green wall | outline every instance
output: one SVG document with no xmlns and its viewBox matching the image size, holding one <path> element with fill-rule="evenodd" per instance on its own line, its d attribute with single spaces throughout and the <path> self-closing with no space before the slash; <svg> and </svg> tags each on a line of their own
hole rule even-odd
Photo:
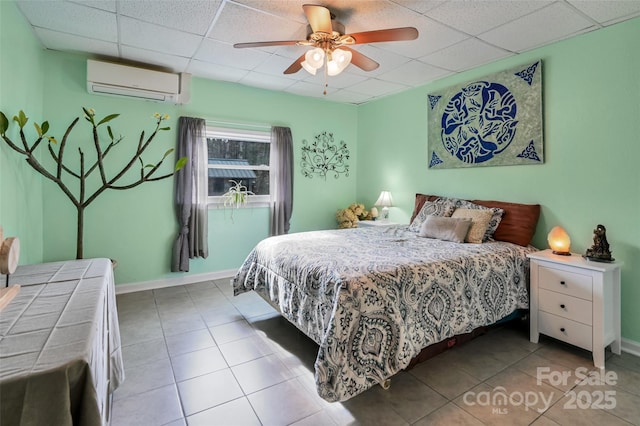
<svg viewBox="0 0 640 426">
<path fill-rule="evenodd" d="M 3 111 L 9 120 L 21 109 L 37 115 L 42 115 L 43 82 L 42 48 L 14 4 L 9 2 L 0 2 L 0 111 Z M 5 237 L 18 236 L 21 242 L 20 264 L 41 262 L 43 254 L 42 179 L 30 170 L 26 162 L 14 153 L 4 142 L 0 141 L 0 224 L 4 229 Z M 15 126 L 7 135 L 14 139 L 18 134 Z"/>
<path fill-rule="evenodd" d="M 192 98 L 187 105 L 182 106 L 88 94 L 86 88 L 86 57 L 56 52 L 44 52 L 44 63 L 49 72 L 45 77 L 44 110 L 54 135 L 61 135 L 68 124 L 82 113 L 81 106 L 94 108 L 99 117 L 115 112 L 122 115 L 111 122 L 115 133 L 124 135 L 125 139 L 109 156 L 107 165 L 120 165 L 129 158 L 141 129 L 152 130 L 154 123 L 153 112 L 168 113 L 171 130 L 160 134 L 154 141 L 155 148 L 143 157 L 145 163 L 154 161 L 176 143 L 177 120 L 179 116 L 191 116 L 228 121 L 261 123 L 290 126 L 293 134 L 295 155 L 299 156 L 302 139 L 312 140 L 315 134 L 327 130 L 346 141 L 355 157 L 357 145 L 357 107 L 247 87 L 239 85 L 194 78 L 191 86 Z M 116 283 L 127 283 L 183 276 L 170 273 L 171 250 L 177 229 L 173 205 L 173 180 L 143 184 L 133 190 L 104 192 L 86 211 L 85 257 L 108 257 L 117 259 Z M 210 256 L 207 260 L 197 259 L 191 261 L 190 273 L 202 273 L 237 268 L 255 244 L 268 235 L 268 208 L 258 207 L 235 212 L 233 222 L 228 211 L 213 207 L 209 213 L 210 241 Z M 355 195 L 355 163 L 351 165 L 354 173 L 347 178 L 321 180 L 304 178 L 298 168 L 300 158 L 296 158 L 292 231 L 335 227 L 334 211 L 352 201 Z M 75 255 L 75 211 L 69 201 L 49 182 L 44 183 L 44 261 L 67 259 Z M 89 145 L 90 125 L 81 119 L 69 140 L 75 143 Z"/>
<path fill-rule="evenodd" d="M 383 188 L 391 191 L 397 206 L 391 209 L 391 220 L 408 223 L 412 210 L 414 193 L 418 192 L 467 198 L 488 199 L 542 204 L 542 216 L 533 242 L 537 247 L 546 248 L 546 234 L 555 225 L 562 225 L 572 237 L 572 251 L 582 253 L 592 244 L 593 228 L 600 223 L 605 224 L 614 257 L 624 263 L 622 270 L 622 332 L 624 337 L 640 342 L 640 267 L 636 262 L 640 257 L 640 169 L 637 162 L 640 157 L 640 54 L 637 44 L 640 39 L 640 19 L 636 19 L 564 41 L 438 81 L 432 84 L 361 106 L 358 115 L 359 146 L 357 188 L 358 198 L 370 204 Z M 450 85 L 475 79 L 490 73 L 539 60 L 543 62 L 544 165 L 431 170 L 427 169 L 427 93 Z"/>
<path fill-rule="evenodd" d="M 640 342 L 640 316 L 635 309 L 640 299 L 640 268 L 633 264 L 640 254 L 640 229 L 635 221 L 640 217 L 640 169 L 635 164 L 640 155 L 640 53 L 635 44 L 640 38 L 640 18 L 491 64 L 358 107 L 197 78 L 193 78 L 191 103 L 180 106 L 87 94 L 84 56 L 42 50 L 13 2 L 0 2 L 0 110 L 11 116 L 23 108 L 34 121 L 50 120 L 51 133 L 59 137 L 73 118 L 81 116 L 81 106 L 96 108 L 98 116 L 119 112 L 121 116 L 112 122 L 115 133 L 126 136 L 119 149 L 111 154 L 108 163 L 111 168 L 127 159 L 140 131 L 154 128 L 153 112 L 169 113 L 171 130 L 160 134 L 144 161 L 151 162 L 175 145 L 177 117 L 184 115 L 229 121 L 291 126 L 295 153 L 295 186 L 292 232 L 335 227 L 334 212 L 356 200 L 371 205 L 383 188 L 392 192 L 396 206 L 391 209 L 391 220 L 408 223 L 415 192 L 541 204 L 544 209 L 533 244 L 545 248 L 546 232 L 557 224 L 564 226 L 572 237 L 574 252 L 584 252 L 591 243 L 592 229 L 598 222 L 606 225 L 614 256 L 623 263 L 623 336 Z M 426 154 L 426 95 L 434 90 L 537 59 L 543 60 L 545 156 L 544 165 L 440 170 L 428 170 Z M 170 253 L 177 229 L 172 204 L 174 183 L 167 179 L 130 190 L 105 192 L 86 212 L 85 255 L 117 258 L 116 280 L 119 284 L 186 276 L 169 272 Z M 0 220 L 9 235 L 19 235 L 23 243 L 22 264 L 73 258 L 75 253 L 75 212 L 59 189 L 29 169 L 21 158 L 0 143 Z M 237 210 L 232 221 L 227 210 L 212 208 L 210 212 L 210 257 L 192 260 L 190 275 L 236 268 L 256 242 L 268 235 L 268 213 L 266 207 Z M 299 170 L 302 139 L 310 140 L 321 131 L 333 132 L 337 140 L 344 140 L 351 151 L 350 177 L 305 179 Z M 88 124 L 81 119 L 73 133 L 71 144 L 88 144 Z"/>
</svg>

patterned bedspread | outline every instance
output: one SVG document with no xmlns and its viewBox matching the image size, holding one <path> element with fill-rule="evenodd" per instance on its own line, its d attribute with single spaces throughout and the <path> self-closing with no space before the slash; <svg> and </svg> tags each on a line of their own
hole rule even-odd
<svg viewBox="0 0 640 426">
<path fill-rule="evenodd" d="M 346 400 L 390 377 L 408 365 L 411 359 L 427 346 L 458 334 L 469 332 L 477 327 L 493 324 L 519 308 L 528 308 L 528 261 L 526 254 L 536 250 L 502 242 L 491 242 L 480 244 L 462 244 L 419 237 L 405 227 L 390 226 L 306 232 L 267 238 L 256 246 L 242 265 L 233 282 L 235 295 L 254 290 L 278 307 L 282 315 L 320 345 L 315 365 L 315 379 L 319 395 L 328 401 Z"/>
</svg>

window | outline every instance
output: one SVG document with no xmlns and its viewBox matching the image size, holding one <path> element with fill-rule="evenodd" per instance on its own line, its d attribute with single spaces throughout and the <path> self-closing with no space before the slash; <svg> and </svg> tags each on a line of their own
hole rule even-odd
<svg viewBox="0 0 640 426">
<path fill-rule="evenodd" d="M 243 130 L 214 127 L 207 127 L 208 175 L 208 194 L 210 203 L 222 203 L 221 197 L 232 185 L 231 180 L 242 183 L 248 190 L 253 192 L 255 196 L 250 197 L 250 202 L 270 202 L 270 176 L 269 172 L 270 150 L 270 132 Z"/>
</svg>

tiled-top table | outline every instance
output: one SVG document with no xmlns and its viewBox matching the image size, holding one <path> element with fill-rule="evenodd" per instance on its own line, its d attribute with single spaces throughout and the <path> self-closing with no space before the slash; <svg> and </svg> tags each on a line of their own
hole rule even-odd
<svg viewBox="0 0 640 426">
<path fill-rule="evenodd" d="M 63 425 L 105 425 L 109 423 L 110 395 L 125 378 L 121 351 L 112 267 L 109 259 L 87 259 L 18 267 L 16 273 L 11 276 L 10 283 L 22 285 L 19 294 L 0 314 L 0 425 L 40 424 Z"/>
</svg>

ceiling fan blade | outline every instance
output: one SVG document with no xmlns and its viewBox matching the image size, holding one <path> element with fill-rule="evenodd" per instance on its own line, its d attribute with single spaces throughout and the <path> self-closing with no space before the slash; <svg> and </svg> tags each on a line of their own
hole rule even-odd
<svg viewBox="0 0 640 426">
<path fill-rule="evenodd" d="M 283 73 L 286 74 L 293 74 L 297 72 L 301 69 L 302 69 L 302 65 L 301 65 L 305 58 L 306 53 L 302 55 L 287 68 Z"/>
<path fill-rule="evenodd" d="M 333 29 L 331 21 L 331 14 L 329 10 L 325 7 L 316 5 L 305 4 L 303 7 L 304 12 L 311 27 L 314 32 L 320 32 L 330 34 L 333 32 Z"/>
<path fill-rule="evenodd" d="M 379 67 L 379 63 L 355 50 L 341 45 L 340 49 L 346 50 L 352 53 L 351 64 L 352 64 L 360 68 L 365 71 L 373 71 Z"/>
<path fill-rule="evenodd" d="M 396 41 L 413 40 L 417 38 L 419 34 L 417 29 L 413 27 L 400 27 L 402 28 L 397 28 L 378 30 L 349 34 L 344 36 L 347 40 L 349 36 L 355 41 L 352 43 L 346 42 L 346 44 L 358 44 L 382 42 Z"/>
<path fill-rule="evenodd" d="M 290 40 L 288 41 L 276 41 L 256 42 L 238 43 L 234 44 L 234 48 L 248 48 L 261 47 L 274 46 L 297 45 L 300 41 Z"/>
</svg>

